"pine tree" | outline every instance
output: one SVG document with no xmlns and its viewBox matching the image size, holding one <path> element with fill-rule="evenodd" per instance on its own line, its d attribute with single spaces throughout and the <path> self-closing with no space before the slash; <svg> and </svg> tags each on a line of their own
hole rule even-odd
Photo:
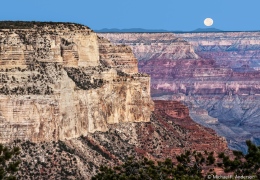
<svg viewBox="0 0 260 180">
<path fill-rule="evenodd" d="M 16 179 L 15 175 L 18 170 L 18 169 L 20 162 L 17 157 L 18 156 L 20 152 L 20 148 L 18 147 L 12 147 L 12 148 L 5 146 L 1 144 L 0 145 L 0 179 L 16 180 L 14 179 Z"/>
</svg>

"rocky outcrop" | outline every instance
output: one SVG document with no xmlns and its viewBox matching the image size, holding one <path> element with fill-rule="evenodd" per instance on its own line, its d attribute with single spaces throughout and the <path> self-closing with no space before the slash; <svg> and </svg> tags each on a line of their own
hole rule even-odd
<svg viewBox="0 0 260 180">
<path fill-rule="evenodd" d="M 104 63 L 105 63 L 105 65 L 112 67 L 120 71 L 121 71 L 132 74 L 134 73 L 138 73 L 138 67 L 137 60 L 134 55 L 131 48 L 130 47 L 123 44 L 123 45 L 112 46 L 110 42 L 106 39 L 102 37 L 99 37 L 98 40 L 99 40 L 100 48 L 100 61 Z"/>
<path fill-rule="evenodd" d="M 151 110 L 153 110 L 153 103 L 150 97 L 150 79 L 148 75 L 138 73 L 137 62 L 129 48 L 125 46 L 118 46 L 110 44 L 107 40 L 100 38 L 91 30 L 87 27 L 75 24 L 51 23 L 41 23 L 35 24 L 32 28 L 30 23 L 24 23 L 18 27 L 13 21 L 13 29 L 0 29 L 0 104 L 0 142 L 7 142 L 17 138 L 28 140 L 35 142 L 70 139 L 98 131 L 108 131 L 108 125 L 121 122 L 146 122 L 150 121 Z M 111 59 L 112 56 L 117 56 L 117 58 Z"/>
</svg>

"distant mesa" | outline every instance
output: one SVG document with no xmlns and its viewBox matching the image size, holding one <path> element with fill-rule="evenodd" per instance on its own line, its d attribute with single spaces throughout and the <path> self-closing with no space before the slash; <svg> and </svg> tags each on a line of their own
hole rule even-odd
<svg viewBox="0 0 260 180">
<path fill-rule="evenodd" d="M 197 29 L 196 29 L 190 32 L 222 32 L 224 31 L 216 28 L 199 28 Z"/>
<path fill-rule="evenodd" d="M 160 29 L 148 29 L 136 28 L 124 29 L 110 28 L 112 29 L 104 28 L 103 29 L 97 30 L 95 30 L 95 32 L 102 33 L 136 33 L 151 32 L 155 33 L 158 32 L 171 32 L 171 31 Z"/>
<path fill-rule="evenodd" d="M 125 29 L 109 28 L 102 28 L 104 29 L 96 30 L 95 31 L 95 32 L 100 33 L 170 33 L 168 32 L 177 33 L 194 32 L 221 32 L 224 31 L 219 29 L 213 28 L 199 28 L 192 31 L 186 31 L 174 30 L 156 29 L 152 29 L 134 28 Z"/>
</svg>

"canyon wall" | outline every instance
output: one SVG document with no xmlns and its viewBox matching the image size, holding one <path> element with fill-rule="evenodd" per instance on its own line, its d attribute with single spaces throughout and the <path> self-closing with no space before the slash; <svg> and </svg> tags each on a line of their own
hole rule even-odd
<svg viewBox="0 0 260 180">
<path fill-rule="evenodd" d="M 30 23 L 24 22 L 20 28 L 13 22 L 10 27 L 15 27 L 8 29 L 4 28 L 0 30 L 0 135 L 0 142 L 8 142 L 18 138 L 35 142 L 70 139 L 98 131 L 107 131 L 107 125 L 122 122 L 146 122 L 150 121 L 150 115 L 153 108 L 153 103 L 150 97 L 150 77 L 146 74 L 142 74 L 138 73 L 137 61 L 129 47 L 113 45 L 103 38 L 98 37 L 92 30 L 85 26 L 67 23 L 39 23 L 32 26 Z M 110 58 L 116 56 L 115 60 Z"/>
<path fill-rule="evenodd" d="M 99 33 L 99 35 L 107 38 L 117 44 L 124 43 L 131 47 L 138 58 L 139 71 L 151 74 L 151 93 L 154 100 L 176 100 L 184 102 L 190 108 L 190 116 L 197 122 L 216 131 L 227 139 L 230 148 L 241 150 L 246 153 L 245 140 L 250 139 L 259 145 L 260 143 L 260 134 L 258 117 L 260 116 L 260 71 L 258 71 L 260 64 L 259 48 L 260 46 L 260 32 L 220 32 L 216 33 L 179 33 L 175 34 L 171 33 Z"/>
<path fill-rule="evenodd" d="M 243 66 L 249 66 L 254 69 L 258 70 L 260 67 L 259 61 L 260 57 L 260 32 L 219 32 L 217 33 L 185 33 L 175 34 L 176 37 L 185 39 L 187 41 L 192 44 L 197 54 L 201 57 L 208 59 L 213 59 L 221 66 L 228 66 L 232 68 L 239 68 Z"/>
<path fill-rule="evenodd" d="M 30 177 L 37 177 L 37 179 L 89 179 L 98 172 L 98 168 L 102 165 L 112 166 L 116 166 L 126 161 L 128 157 L 133 157 L 137 160 L 143 159 L 143 157 L 158 161 L 163 161 L 167 158 L 171 158 L 174 163 L 177 163 L 176 156 L 191 150 L 203 153 L 206 149 L 209 152 L 213 152 L 217 160 L 218 153 L 223 152 L 228 155 L 232 154 L 228 149 L 225 139 L 216 135 L 214 131 L 197 124 L 189 116 L 189 111 L 187 107 L 180 102 L 172 101 L 154 101 L 154 112 L 152 112 L 150 122 L 138 122 L 134 123 L 130 122 L 122 123 L 108 124 L 108 132 L 103 132 L 97 131 L 81 137 L 63 141 L 53 142 L 32 143 L 27 141 L 16 142 L 21 149 L 21 163 L 18 174 L 18 179 L 30 179 Z M 204 172 L 212 168 L 217 169 L 217 167 L 212 166 L 208 167 L 202 167 Z M 224 174 L 223 169 L 218 168 L 217 174 Z"/>
</svg>

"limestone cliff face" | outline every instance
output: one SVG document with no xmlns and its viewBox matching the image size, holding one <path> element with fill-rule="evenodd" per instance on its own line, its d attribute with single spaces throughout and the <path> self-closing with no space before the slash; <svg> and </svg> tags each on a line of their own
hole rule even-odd
<svg viewBox="0 0 260 180">
<path fill-rule="evenodd" d="M 7 142 L 17 138 L 31 140 L 35 142 L 69 139 L 97 131 L 106 131 L 108 124 L 124 122 L 145 122 L 150 120 L 150 114 L 153 109 L 153 103 L 150 97 L 150 79 L 148 75 L 138 73 L 137 62 L 129 48 L 120 46 L 113 45 L 106 40 L 97 36 L 94 32 L 87 27 L 74 24 L 66 24 L 58 23 L 54 25 L 46 23 L 40 23 L 28 28 L 0 29 L 0 142 Z M 110 56 L 117 56 L 116 60 L 111 60 Z"/>
<path fill-rule="evenodd" d="M 111 46 L 111 43 L 106 39 L 102 37 L 99 37 L 98 39 L 100 46 L 100 58 L 101 62 L 106 62 L 106 65 L 108 65 L 114 68 L 124 72 L 132 74 L 134 73 L 138 73 L 138 67 L 137 60 L 134 55 L 131 48 L 129 46 L 123 45 Z"/>
</svg>

